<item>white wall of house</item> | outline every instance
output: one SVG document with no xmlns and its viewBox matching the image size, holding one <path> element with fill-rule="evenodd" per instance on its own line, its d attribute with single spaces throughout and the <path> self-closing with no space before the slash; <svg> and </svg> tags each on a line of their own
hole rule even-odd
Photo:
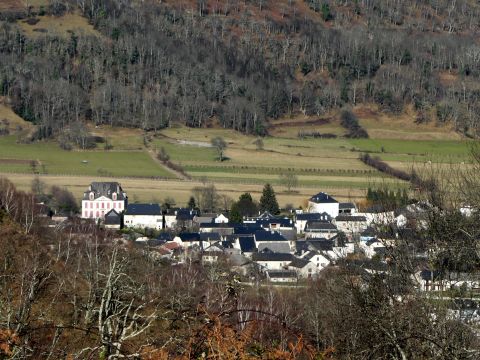
<svg viewBox="0 0 480 360">
<path fill-rule="evenodd" d="M 220 215 L 216 217 L 214 221 L 216 222 L 214 223 L 228 223 L 229 221 L 229 220 L 225 215 L 221 214 Z"/>
<path fill-rule="evenodd" d="M 297 279 L 293 277 L 283 277 L 285 278 L 280 277 L 276 277 L 270 278 L 269 276 L 269 281 L 272 282 L 276 282 L 280 283 L 280 282 L 284 283 L 285 282 L 292 283 L 297 282 Z"/>
<path fill-rule="evenodd" d="M 150 228 L 159 230 L 162 229 L 162 215 L 132 215 L 124 214 L 124 223 L 125 227 L 136 228 Z"/>
<path fill-rule="evenodd" d="M 329 239 L 333 238 L 338 232 L 336 231 L 309 231 L 305 232 L 305 238 L 308 239 L 321 239 L 319 238 Z"/>
<path fill-rule="evenodd" d="M 330 264 L 330 260 L 321 254 L 317 254 L 308 260 L 312 263 L 313 263 L 316 268 L 320 271 L 322 270 Z M 305 256 L 307 254 L 306 252 Z"/>
<path fill-rule="evenodd" d="M 300 234 L 304 232 L 307 221 L 308 220 L 297 220 L 295 223 L 296 231 L 297 229 L 297 234 Z"/>
<path fill-rule="evenodd" d="M 373 225 L 386 225 L 391 224 L 394 220 L 395 222 L 395 215 L 393 211 L 389 212 L 373 213 L 358 213 L 355 215 L 360 216 L 365 216 L 367 223 L 368 226 Z"/>
<path fill-rule="evenodd" d="M 364 253 L 366 257 L 371 258 L 376 254 L 375 249 L 378 248 L 382 248 L 386 246 L 381 242 L 379 240 L 368 245 L 366 243 L 360 242 L 360 247 L 361 249 Z"/>
<path fill-rule="evenodd" d="M 256 261 L 257 264 L 261 266 L 264 270 L 284 270 L 290 262 L 291 261 Z"/>
<path fill-rule="evenodd" d="M 334 218 L 338 216 L 339 214 L 339 203 L 317 203 L 310 201 L 309 200 L 308 207 L 308 212 L 313 213 L 321 213 L 325 212 Z"/>
<path fill-rule="evenodd" d="M 317 267 L 314 263 L 310 261 L 309 263 L 302 268 L 297 268 L 293 267 L 289 268 L 296 271 L 299 277 L 303 278 L 307 278 L 314 277 L 324 268 Z"/>
<path fill-rule="evenodd" d="M 125 200 L 118 201 L 114 201 L 104 196 L 96 199 L 90 200 L 82 200 L 82 218 L 103 219 L 106 213 L 112 209 L 114 209 L 119 213 L 125 210 Z"/>
<path fill-rule="evenodd" d="M 349 254 L 353 254 L 355 249 L 353 248 L 355 247 L 354 243 L 347 243 L 345 246 L 341 247 L 335 247 L 333 248 L 334 258 L 338 259 L 347 257 Z"/>
<path fill-rule="evenodd" d="M 335 225 L 337 226 L 338 230 L 343 232 L 347 234 L 357 234 L 363 232 L 367 227 L 367 222 L 365 221 L 334 221 Z"/>
<path fill-rule="evenodd" d="M 174 228 L 176 225 L 176 215 L 165 215 L 165 227 L 168 229 Z"/>
</svg>

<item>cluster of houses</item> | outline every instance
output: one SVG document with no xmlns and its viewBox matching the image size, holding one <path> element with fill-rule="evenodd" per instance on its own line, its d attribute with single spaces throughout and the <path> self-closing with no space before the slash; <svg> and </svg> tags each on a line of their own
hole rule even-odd
<svg viewBox="0 0 480 360">
<path fill-rule="evenodd" d="M 410 205 L 401 210 L 359 212 L 354 203 L 341 203 L 327 193 L 321 192 L 309 198 L 307 209 L 294 211 L 287 216 L 275 216 L 267 212 L 251 217 L 244 218 L 241 223 L 230 222 L 227 214 L 205 214 L 193 209 L 181 208 L 164 209 L 158 204 L 129 204 L 127 195 L 118 182 L 93 182 L 85 192 L 82 201 L 82 218 L 90 219 L 103 224 L 105 228 L 114 229 L 129 228 L 133 234 L 137 234 L 135 244 L 143 248 L 152 256 L 178 262 L 198 260 L 205 264 L 226 264 L 229 268 L 246 276 L 259 275 L 271 282 L 291 283 L 299 280 L 317 277 L 323 270 L 347 258 L 350 264 L 360 263 L 361 269 L 369 273 L 377 273 L 387 271 L 389 260 L 387 248 L 395 246 L 395 237 L 378 239 L 375 227 L 386 225 L 404 234 L 410 229 L 412 220 L 417 226 L 424 226 L 421 214 L 426 211 L 422 204 Z M 421 291 L 439 291 L 461 284 L 471 289 L 480 287 L 479 282 L 461 274 L 455 274 L 454 278 L 448 279 L 425 266 L 417 272 L 416 277 Z M 145 229 L 153 229 L 158 236 L 154 238 L 144 237 Z M 423 263 L 428 263 L 426 256 Z"/>
<path fill-rule="evenodd" d="M 124 228 L 161 230 L 160 235 L 154 239 L 147 238 L 139 234 L 136 243 L 161 257 L 181 259 L 200 257 L 203 263 L 214 263 L 220 261 L 228 261 L 231 267 L 245 274 L 256 270 L 272 282 L 295 282 L 300 278 L 311 278 L 317 276 L 323 269 L 359 251 L 369 258 L 385 256 L 385 248 L 383 243 L 376 239 L 369 226 L 377 219 L 367 214 L 359 213 L 354 203 L 342 203 L 326 193 L 321 192 L 311 197 L 306 211 L 298 210 L 287 217 L 275 216 L 267 212 L 245 219 L 240 223 L 229 222 L 228 214 L 201 214 L 196 210 L 181 208 L 162 209 L 159 204 L 129 204 L 127 195 L 118 182 L 93 182 L 84 194 L 82 202 L 82 218 L 95 220 L 104 224 L 105 228 L 116 229 Z"/>
</svg>

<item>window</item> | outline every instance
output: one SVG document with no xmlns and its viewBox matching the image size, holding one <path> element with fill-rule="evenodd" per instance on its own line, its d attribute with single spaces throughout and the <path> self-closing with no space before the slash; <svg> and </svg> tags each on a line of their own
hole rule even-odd
<svg viewBox="0 0 480 360">
<path fill-rule="evenodd" d="M 89 198 L 92 202 L 94 199 L 94 193 L 92 192 L 90 192 L 89 197 Z"/>
<path fill-rule="evenodd" d="M 107 209 L 110 209 L 110 203 L 107 203 Z"/>
<path fill-rule="evenodd" d="M 114 191 L 114 193 L 112 193 L 112 200 L 115 201 L 117 200 L 117 195 Z"/>
<path fill-rule="evenodd" d="M 113 208 L 116 208 L 116 203 L 114 201 L 113 206 Z"/>
<path fill-rule="evenodd" d="M 99 203 L 97 201 L 96 206 L 97 210 L 99 207 Z M 98 213 L 98 212 L 97 211 L 97 213 Z"/>
<path fill-rule="evenodd" d="M 105 204 L 103 201 L 101 204 L 102 209 L 104 209 L 105 205 Z"/>
</svg>

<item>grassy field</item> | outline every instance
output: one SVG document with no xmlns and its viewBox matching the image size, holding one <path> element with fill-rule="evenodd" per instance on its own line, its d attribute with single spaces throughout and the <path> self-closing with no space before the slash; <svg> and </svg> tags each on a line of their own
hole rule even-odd
<svg viewBox="0 0 480 360">
<path fill-rule="evenodd" d="M 38 22 L 31 26 L 25 19 L 18 22 L 20 27 L 26 36 L 34 38 L 44 36 L 46 35 L 67 37 L 73 32 L 78 34 L 80 33 L 85 35 L 102 36 L 99 32 L 95 30 L 93 26 L 89 24 L 87 19 L 77 14 L 66 14 L 60 17 L 52 16 L 37 16 Z"/>
<path fill-rule="evenodd" d="M 163 180 L 120 178 L 117 179 L 128 194 L 130 202 L 160 202 L 169 197 L 175 199 L 177 206 L 186 206 L 192 189 L 197 186 L 202 186 L 202 182 L 194 181 Z M 85 176 L 76 176 L 40 175 L 40 179 L 49 186 L 54 185 L 66 188 L 71 191 L 77 199 L 81 198 L 91 181 L 113 181 L 109 178 Z M 233 186 L 229 183 L 217 183 L 215 185 L 219 193 L 234 199 L 238 198 L 243 192 L 251 192 L 252 196 L 258 201 L 260 198 L 263 185 L 237 184 Z M 306 206 L 306 200 L 316 191 L 320 191 L 316 188 L 301 188 L 296 192 L 288 193 L 279 188 L 275 188 L 277 193 L 277 198 L 280 204 L 284 205 L 289 203 L 298 206 Z M 333 187 L 327 190 L 331 195 L 343 201 L 354 201 L 364 197 L 364 191 L 353 189 L 345 191 L 345 188 Z M 0 177 L 4 176 L 12 180 L 20 190 L 30 191 L 32 181 L 35 175 L 29 174 L 12 174 L 0 172 Z"/>
<path fill-rule="evenodd" d="M 54 174 L 98 176 L 103 175 L 125 177 L 155 177 L 172 178 L 171 174 L 155 163 L 147 153 L 143 151 L 132 152 L 122 151 L 65 151 L 60 149 L 57 143 L 49 142 L 43 142 L 31 144 L 17 144 L 15 135 L 0 137 L 0 172 L 20 172 L 27 173 L 32 172 L 31 161 L 36 161 L 37 165 L 37 170 L 42 173 Z"/>
<path fill-rule="evenodd" d="M 368 187 L 388 185 L 393 188 L 407 188 L 409 184 L 390 177 L 362 163 L 358 156 L 363 152 L 369 152 L 387 162 L 394 167 L 408 171 L 414 166 L 418 172 L 430 172 L 433 166 L 447 170 L 450 163 L 463 167 L 468 166 L 471 141 L 457 139 L 444 129 L 436 129 L 428 125 L 418 129 L 418 134 L 402 140 L 388 135 L 388 131 L 396 131 L 399 137 L 403 131 L 414 132 L 416 125 L 403 117 L 389 129 L 385 128 L 386 118 L 375 113 L 371 117 L 361 121 L 368 131 L 376 135 L 369 139 L 348 139 L 341 137 L 329 139 L 298 138 L 292 119 L 279 119 L 274 125 L 277 135 L 263 138 L 263 149 L 257 149 L 254 136 L 247 136 L 231 130 L 219 128 L 193 129 L 182 126 L 177 126 L 145 135 L 141 130 L 88 125 L 91 134 L 106 138 L 113 147 L 112 151 L 104 151 L 102 143 L 95 151 L 62 151 L 55 142 L 43 142 L 31 144 L 17 144 L 15 136 L 0 137 L 0 173 L 5 173 L 23 188 L 28 189 L 32 176 L 31 160 L 36 162 L 38 171 L 48 173 L 41 176 L 50 184 L 66 186 L 79 197 L 89 182 L 106 176 L 119 180 L 126 187 L 133 198 L 140 201 L 161 201 L 168 196 L 176 199 L 181 204 L 187 201 L 193 187 L 212 181 L 222 194 L 235 198 L 243 192 L 248 191 L 258 198 L 263 185 L 267 182 L 274 184 L 281 206 L 290 203 L 300 207 L 310 195 L 323 190 L 343 200 L 358 199 L 364 196 Z M 144 144 L 152 151 L 158 151 L 163 147 L 170 156 L 171 161 L 182 166 L 193 180 L 181 181 L 152 159 Z M 326 121 L 304 117 L 299 122 L 307 129 L 343 134 L 337 118 L 331 117 Z M 210 145 L 211 139 L 218 136 L 224 138 L 228 145 L 225 153 L 226 161 L 219 161 L 217 150 Z M 297 175 L 298 183 L 293 192 L 288 192 L 279 175 L 292 172 Z M 6 106 L 0 107 L 0 114 L 8 114 L 13 124 L 22 122 Z M 365 109 L 356 109 L 360 117 L 369 115 Z M 146 177 L 167 179 L 163 181 L 145 179 Z M 282 137 L 280 129 L 287 129 L 286 135 Z"/>
</svg>

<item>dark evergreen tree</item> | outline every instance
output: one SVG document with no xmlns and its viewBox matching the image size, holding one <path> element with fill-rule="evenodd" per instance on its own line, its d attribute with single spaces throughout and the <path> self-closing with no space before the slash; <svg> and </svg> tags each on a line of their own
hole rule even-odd
<svg viewBox="0 0 480 360">
<path fill-rule="evenodd" d="M 233 222 L 241 222 L 244 216 L 254 216 L 258 211 L 258 205 L 254 201 L 250 193 L 245 193 L 240 196 L 238 201 L 232 204 L 230 215 L 230 220 Z"/>
<path fill-rule="evenodd" d="M 188 202 L 187 207 L 190 209 L 196 209 L 197 207 L 195 199 L 193 196 L 191 196 Z"/>
<path fill-rule="evenodd" d="M 271 213 L 272 214 L 277 214 L 280 212 L 279 207 L 273 187 L 268 183 L 264 185 L 264 187 L 261 199 L 260 200 L 260 211 L 267 211 Z"/>
</svg>

